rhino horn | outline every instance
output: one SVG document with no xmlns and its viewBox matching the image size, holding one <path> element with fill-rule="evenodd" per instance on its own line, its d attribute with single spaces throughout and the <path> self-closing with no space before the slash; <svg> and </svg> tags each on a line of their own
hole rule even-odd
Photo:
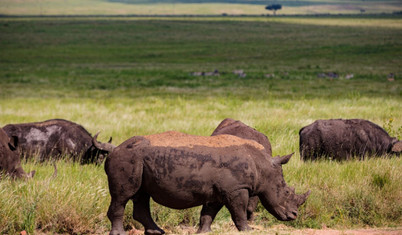
<svg viewBox="0 0 402 235">
<path fill-rule="evenodd" d="M 273 162 L 279 165 L 280 164 L 282 165 L 287 163 L 290 159 L 294 153 L 291 153 L 291 154 L 280 157 L 279 156 L 274 158 L 273 157 Z"/>
<path fill-rule="evenodd" d="M 311 190 L 309 190 L 305 193 L 300 195 L 298 195 L 298 207 L 302 205 L 307 199 L 311 192 Z"/>
<path fill-rule="evenodd" d="M 101 150 L 109 152 L 114 151 L 112 150 L 116 147 L 110 143 L 101 143 L 97 141 L 97 138 L 100 132 L 98 132 L 98 134 L 97 132 L 93 138 L 92 137 L 92 142 L 95 147 Z"/>
</svg>

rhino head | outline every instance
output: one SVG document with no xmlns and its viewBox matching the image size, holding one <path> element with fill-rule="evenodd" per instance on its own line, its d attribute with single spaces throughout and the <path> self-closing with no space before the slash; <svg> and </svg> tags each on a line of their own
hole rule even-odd
<svg viewBox="0 0 402 235">
<path fill-rule="evenodd" d="M 265 184 L 262 184 L 262 192 L 258 195 L 264 207 L 273 215 L 278 219 L 283 221 L 287 221 L 296 219 L 298 214 L 298 209 L 306 200 L 310 193 L 310 189 L 305 194 L 297 195 L 294 188 L 288 186 L 285 181 L 283 175 L 282 169 L 282 165 L 287 163 L 290 159 L 293 154 L 292 154 L 281 157 L 272 158 L 272 164 L 273 170 L 268 173 Z"/>
</svg>

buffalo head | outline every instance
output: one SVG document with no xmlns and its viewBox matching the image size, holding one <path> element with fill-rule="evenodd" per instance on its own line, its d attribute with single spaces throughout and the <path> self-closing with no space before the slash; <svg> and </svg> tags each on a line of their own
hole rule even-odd
<svg viewBox="0 0 402 235">
<path fill-rule="evenodd" d="M 394 137 L 392 144 L 392 146 L 391 153 L 399 155 L 402 153 L 402 141 L 399 141 L 395 138 Z"/>
<path fill-rule="evenodd" d="M 112 139 L 111 137 L 108 143 L 102 143 L 97 141 L 97 138 L 100 132 L 98 132 L 93 136 L 92 141 L 93 146 L 94 146 L 98 149 L 105 152 L 109 153 L 113 151 L 113 149 L 117 146 L 115 146 L 111 144 Z"/>
</svg>

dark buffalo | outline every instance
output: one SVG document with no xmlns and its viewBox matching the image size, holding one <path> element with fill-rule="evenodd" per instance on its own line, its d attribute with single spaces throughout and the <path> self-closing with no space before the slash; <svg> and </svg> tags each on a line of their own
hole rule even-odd
<svg viewBox="0 0 402 235">
<path fill-rule="evenodd" d="M 125 205 L 131 199 L 134 204 L 133 218 L 137 220 L 144 226 L 146 234 L 164 234 L 163 230 L 156 225 L 151 216 L 149 202 L 151 197 L 159 204 L 176 209 L 183 209 L 203 205 L 198 233 L 211 231 L 211 224 L 216 215 L 223 206 L 227 207 L 237 228 L 241 231 L 250 229 L 247 223 L 247 207 L 250 196 L 258 196 L 266 209 L 277 218 L 284 221 L 296 219 L 298 212 L 298 207 L 304 203 L 310 192 L 300 195 L 296 195 L 294 189 L 287 186 L 284 180 L 281 165 L 288 162 L 292 154 L 282 157 L 273 158 L 267 154 L 263 146 L 253 141 L 230 135 L 204 136 L 194 136 L 176 132 L 166 132 L 160 134 L 145 136 L 136 136 L 129 139 L 114 149 L 105 161 L 105 170 L 108 177 L 109 188 L 112 200 L 108 212 L 108 217 L 112 223 L 112 230 L 109 234 L 125 234 L 123 227 L 123 220 Z"/>
<path fill-rule="evenodd" d="M 301 159 L 306 160 L 314 160 L 320 158 L 331 158 L 337 160 L 344 160 L 356 157 L 360 159 L 369 156 L 380 156 L 386 154 L 399 154 L 401 151 L 402 142 L 389 136 L 385 130 L 379 126 L 369 121 L 360 119 L 330 119 L 328 120 L 318 120 L 311 124 L 303 128 L 299 131 L 300 139 L 300 151 Z"/>
<path fill-rule="evenodd" d="M 224 134 L 234 135 L 235 136 L 246 139 L 253 140 L 262 145 L 265 149 L 269 156 L 272 156 L 272 152 L 271 145 L 267 136 L 240 121 L 231 119 L 232 118 L 227 118 L 222 121 L 214 131 L 211 136 L 214 136 Z M 250 197 L 247 209 L 247 219 L 252 221 L 253 217 L 253 213 L 257 207 L 258 201 L 258 196 Z"/>
<path fill-rule="evenodd" d="M 12 178 L 31 178 L 35 175 L 35 171 L 33 171 L 28 174 L 22 169 L 19 155 L 16 149 L 18 142 L 18 137 L 10 137 L 6 134 L 2 128 L 0 128 L 0 180 L 3 173 L 4 174 L 8 175 Z"/>
<path fill-rule="evenodd" d="M 56 158 L 63 156 L 70 156 L 75 161 L 79 161 L 82 163 L 101 163 L 108 152 L 97 148 L 92 143 L 92 135 L 83 127 L 73 122 L 61 119 L 53 119 L 41 122 L 15 124 L 9 124 L 2 128 L 10 136 L 17 136 L 19 140 L 19 153 L 26 158 L 30 158 L 34 156 L 38 156 L 40 161 Z"/>
</svg>

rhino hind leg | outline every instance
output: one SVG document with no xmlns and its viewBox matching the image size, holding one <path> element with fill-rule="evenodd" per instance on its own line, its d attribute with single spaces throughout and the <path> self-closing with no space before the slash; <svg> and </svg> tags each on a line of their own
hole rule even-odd
<svg viewBox="0 0 402 235">
<path fill-rule="evenodd" d="M 134 205 L 133 214 L 133 218 L 139 222 L 143 225 L 145 230 L 145 234 L 154 235 L 165 234 L 165 233 L 162 229 L 158 227 L 154 221 L 151 216 L 150 207 L 150 195 L 144 192 L 140 192 L 134 196 L 133 201 Z"/>
<path fill-rule="evenodd" d="M 217 214 L 223 206 L 223 204 L 217 203 L 211 203 L 203 205 L 201 212 L 199 228 L 197 232 L 198 233 L 202 233 L 211 232 L 211 225 L 213 221 Z"/>
<path fill-rule="evenodd" d="M 246 189 L 243 189 L 232 192 L 231 195 L 226 199 L 228 200 L 226 206 L 228 209 L 235 224 L 235 225 L 239 231 L 244 231 L 251 230 L 247 223 L 247 208 L 249 200 L 249 191 Z"/>
<path fill-rule="evenodd" d="M 112 229 L 110 233 L 110 235 L 124 235 L 126 234 L 123 227 L 123 219 L 125 206 L 127 203 L 129 199 L 125 200 L 119 200 L 119 198 L 113 198 L 112 196 L 112 200 L 108 210 L 107 215 L 112 224 Z"/>
<path fill-rule="evenodd" d="M 117 167 L 109 162 L 106 162 L 105 169 L 108 176 L 109 189 L 112 200 L 111 201 L 107 215 L 112 224 L 112 229 L 109 235 L 121 235 L 125 234 L 123 224 L 124 213 L 125 207 L 128 201 L 134 197 L 138 192 L 141 186 L 142 178 L 142 164 L 128 164 L 123 167 L 120 167 L 119 171 L 115 172 L 111 175 L 111 168 Z"/>
</svg>

